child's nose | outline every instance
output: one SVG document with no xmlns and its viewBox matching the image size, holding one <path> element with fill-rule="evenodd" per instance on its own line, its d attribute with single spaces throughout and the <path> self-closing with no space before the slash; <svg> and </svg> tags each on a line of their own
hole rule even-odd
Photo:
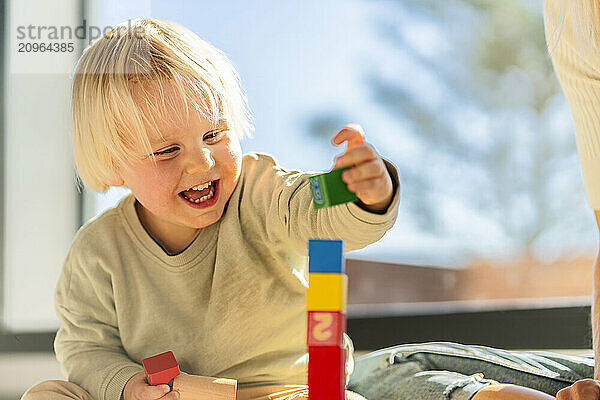
<svg viewBox="0 0 600 400">
<path fill-rule="evenodd" d="M 201 148 L 200 150 L 192 153 L 190 155 L 188 158 L 185 169 L 186 173 L 191 175 L 193 174 L 205 172 L 211 169 L 215 164 L 215 162 L 211 151 L 207 148 Z"/>
</svg>

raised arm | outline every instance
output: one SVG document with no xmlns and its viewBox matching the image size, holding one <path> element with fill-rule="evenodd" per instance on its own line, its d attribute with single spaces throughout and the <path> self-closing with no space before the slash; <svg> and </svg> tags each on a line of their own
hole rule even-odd
<svg viewBox="0 0 600 400">
<path fill-rule="evenodd" d="M 311 238 L 330 239 L 344 239 L 345 249 L 350 250 L 361 248 L 380 239 L 393 224 L 397 215 L 400 193 L 397 169 L 388 161 L 380 160 L 386 175 L 392 182 L 392 193 L 391 198 L 374 199 L 375 210 L 369 212 L 366 208 L 370 205 L 351 202 L 317 210 L 313 205 L 309 177 L 314 173 L 287 169 L 277 164 L 273 158 L 265 154 L 251 153 L 245 156 L 246 170 L 241 180 L 244 187 L 240 209 L 254 210 L 240 215 L 243 226 L 261 232 L 276 241 L 282 240 L 302 254 L 306 253 L 307 240 Z M 368 188 L 366 193 L 372 193 Z"/>
<path fill-rule="evenodd" d="M 312 237 L 319 238 L 336 238 L 345 239 L 347 250 L 363 247 L 378 240 L 392 225 L 396 217 L 399 198 L 399 186 L 398 173 L 392 164 L 383 160 L 373 147 L 365 142 L 363 129 L 357 124 L 348 124 L 332 138 L 333 145 L 342 145 L 345 141 L 347 145 L 345 152 L 335 160 L 334 168 L 350 167 L 342 175 L 342 179 L 347 185 L 348 189 L 356 194 L 358 201 L 327 208 L 316 210 L 312 206 L 312 196 L 307 196 L 308 190 L 296 191 L 291 194 L 288 201 L 289 209 L 280 207 L 280 211 L 289 212 L 288 225 L 288 233 L 303 242 Z"/>
</svg>

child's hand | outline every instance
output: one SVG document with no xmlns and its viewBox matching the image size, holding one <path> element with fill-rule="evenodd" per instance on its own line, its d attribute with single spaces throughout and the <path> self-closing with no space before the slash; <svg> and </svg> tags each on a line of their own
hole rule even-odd
<svg viewBox="0 0 600 400">
<path fill-rule="evenodd" d="M 342 174 L 342 179 L 347 185 L 349 190 L 357 195 L 358 199 L 363 203 L 363 208 L 373 212 L 379 212 L 385 210 L 390 204 L 393 194 L 393 187 L 391 179 L 383 161 L 376 152 L 372 146 L 364 143 L 364 133 L 362 127 L 357 124 L 348 124 L 332 138 L 333 145 L 340 145 L 346 140 L 348 144 L 345 153 L 336 158 L 334 169 L 350 166 L 351 168 Z"/>
<path fill-rule="evenodd" d="M 126 384 L 123 391 L 123 400 L 154 400 L 158 399 L 163 400 L 179 400 L 179 393 L 175 391 L 170 391 L 169 386 L 165 384 L 153 386 L 149 385 L 146 381 L 144 372 L 140 372 L 132 377 Z"/>
</svg>

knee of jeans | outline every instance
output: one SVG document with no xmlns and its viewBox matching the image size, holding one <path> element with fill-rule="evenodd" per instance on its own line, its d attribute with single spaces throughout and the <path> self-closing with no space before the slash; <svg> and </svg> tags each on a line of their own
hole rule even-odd
<svg viewBox="0 0 600 400">
<path fill-rule="evenodd" d="M 349 380 L 348 385 L 352 385 L 352 382 L 358 379 L 361 379 L 368 375 L 372 374 L 373 372 L 385 369 L 391 365 L 390 360 L 390 355 L 386 353 L 381 352 L 367 355 L 359 358 L 354 361 L 353 370 L 349 376 Z"/>
<path fill-rule="evenodd" d="M 400 364 L 409 363 L 421 365 L 423 371 L 429 369 L 429 363 L 418 356 L 420 354 L 413 351 L 403 351 L 403 349 L 390 348 L 374 352 L 358 358 L 354 363 L 353 374 L 351 375 L 351 379 L 355 379 L 357 377 L 362 377 L 375 371 L 388 369 L 391 366 L 396 366 Z"/>
<path fill-rule="evenodd" d="M 483 373 L 478 373 L 468 376 L 467 376 L 452 383 L 447 385 L 443 393 L 443 399 L 450 400 L 453 393 L 458 390 L 466 388 L 468 386 L 473 386 L 470 391 L 477 391 L 486 386 L 494 384 L 498 384 L 498 382 L 490 379 L 485 379 Z"/>
<path fill-rule="evenodd" d="M 400 398 L 408 398 L 410 393 L 417 394 L 423 398 L 433 399 L 456 400 L 462 400 L 471 399 L 473 395 L 486 386 L 498 383 L 492 380 L 485 379 L 482 374 L 477 374 L 466 376 L 452 371 L 425 371 L 417 373 L 398 388 L 400 394 Z M 416 395 L 415 398 L 420 398 Z"/>
</svg>

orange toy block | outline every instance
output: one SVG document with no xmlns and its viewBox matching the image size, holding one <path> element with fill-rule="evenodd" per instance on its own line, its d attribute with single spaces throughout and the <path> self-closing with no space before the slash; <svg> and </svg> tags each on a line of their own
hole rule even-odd
<svg viewBox="0 0 600 400">
<path fill-rule="evenodd" d="M 309 386 L 309 400 L 345 400 L 345 395 L 346 372 L 345 374 L 346 349 L 342 347 L 309 346 L 308 384 Z"/>
<path fill-rule="evenodd" d="M 180 369 L 172 351 L 168 351 L 157 355 L 143 359 L 142 362 L 146 376 L 147 381 L 150 385 L 169 384 L 174 378 L 180 374 Z"/>
<path fill-rule="evenodd" d="M 343 347 L 344 343 L 343 333 L 346 331 L 346 314 L 341 312 L 321 311 L 308 311 L 307 316 L 308 317 L 307 324 L 307 346 L 336 346 Z"/>
</svg>

